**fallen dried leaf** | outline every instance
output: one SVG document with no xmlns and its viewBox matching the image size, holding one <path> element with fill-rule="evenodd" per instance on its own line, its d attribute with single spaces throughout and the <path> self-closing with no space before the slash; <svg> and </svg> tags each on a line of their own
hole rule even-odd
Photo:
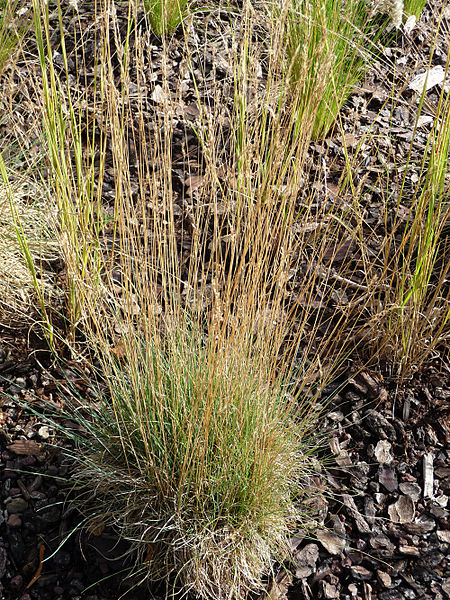
<svg viewBox="0 0 450 600">
<path fill-rule="evenodd" d="M 194 191 L 200 189 L 203 184 L 204 180 L 204 176 L 200 175 L 190 175 L 192 176 L 188 176 L 185 180 L 184 183 L 187 187 L 186 193 L 189 197 L 190 196 L 192 195 Z"/>
<path fill-rule="evenodd" d="M 25 589 L 28 589 L 40 578 L 42 570 L 43 564 L 43 559 L 45 548 L 43 544 L 41 544 L 39 548 L 39 564 L 37 569 L 33 577 L 28 584 Z"/>
</svg>

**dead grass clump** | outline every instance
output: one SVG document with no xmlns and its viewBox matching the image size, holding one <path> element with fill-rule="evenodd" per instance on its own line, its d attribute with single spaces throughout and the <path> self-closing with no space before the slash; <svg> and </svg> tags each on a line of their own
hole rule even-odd
<svg viewBox="0 0 450 600">
<path fill-rule="evenodd" d="M 30 201 L 30 186 L 24 185 L 11 190 L 7 184 L 1 183 L 0 189 L 0 322 L 2 326 L 18 328 L 28 327 L 37 319 L 41 318 L 37 288 L 39 289 L 47 306 L 51 305 L 57 295 L 53 282 L 54 276 L 49 265 L 59 257 L 59 246 L 50 220 L 45 220 L 48 213 L 43 202 Z"/>
</svg>

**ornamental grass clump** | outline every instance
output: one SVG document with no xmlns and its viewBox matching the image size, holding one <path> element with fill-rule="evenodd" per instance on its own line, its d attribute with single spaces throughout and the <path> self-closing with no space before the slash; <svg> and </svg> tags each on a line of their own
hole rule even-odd
<svg viewBox="0 0 450 600">
<path fill-rule="evenodd" d="M 56 307 L 54 303 L 58 296 L 53 283 L 54 275 L 51 270 L 51 265 L 60 258 L 58 242 L 52 227 L 52 219 L 45 213 L 43 192 L 30 181 L 23 181 L 14 185 L 10 184 L 8 173 L 1 154 L 0 155 L 0 326 L 27 328 L 37 319 L 46 324 L 46 328 L 51 327 L 50 318 L 51 306 Z M 30 197 L 42 195 L 41 199 L 30 201 Z"/>
<path fill-rule="evenodd" d="M 289 553 L 288 535 L 297 527 L 311 522 L 300 502 L 301 495 L 309 488 L 307 476 L 311 471 L 306 433 L 311 427 L 281 378 L 276 377 L 265 356 L 273 354 L 253 343 L 244 323 L 232 328 L 210 324 L 209 332 L 178 314 L 172 324 L 166 320 L 163 334 L 144 335 L 127 327 L 120 348 L 104 346 L 99 352 L 102 376 L 107 388 L 94 408 L 89 405 L 87 419 L 79 419 L 84 431 L 73 454 L 76 466 L 72 475 L 81 509 L 92 532 L 109 525 L 125 540 L 129 540 L 133 562 L 129 572 L 143 580 L 164 579 L 168 585 L 208 598 L 243 598 L 249 591 L 261 589 L 261 576 L 269 571 L 274 557 L 286 557 Z"/>
<path fill-rule="evenodd" d="M 157 35 L 167 35 L 173 33 L 178 26 L 180 25 L 187 15 L 188 4 L 187 0 L 144 0 L 144 5 L 147 17 L 152 31 Z"/>
<path fill-rule="evenodd" d="M 380 26 L 376 32 L 371 30 L 370 15 L 370 6 L 366 0 L 321 0 L 311 3 L 304 0 L 290 0 L 281 4 L 279 11 L 280 16 L 279 20 L 284 30 L 288 77 L 296 93 L 300 95 L 299 112 L 303 117 L 316 112 L 313 134 L 315 138 L 321 138 L 327 135 L 340 110 L 359 80 L 363 77 L 375 55 L 375 43 L 384 28 Z"/>
<path fill-rule="evenodd" d="M 288 538 L 299 527 L 306 528 L 313 521 L 303 497 L 314 495 L 309 478 L 313 426 L 318 415 L 314 402 L 302 392 L 313 382 L 320 389 L 348 349 L 346 309 L 334 320 L 319 312 L 323 304 L 316 299 L 332 293 L 337 283 L 321 265 L 341 237 L 341 219 L 329 219 L 327 206 L 318 210 L 313 193 L 304 195 L 299 218 L 296 208 L 304 190 L 303 173 L 315 112 L 300 120 L 296 100 L 291 101 L 280 66 L 281 32 L 270 60 L 265 91 L 260 88 L 257 50 L 249 43 L 256 28 L 252 7 L 247 4 L 241 28 L 230 46 L 232 93 L 226 106 L 220 82 L 209 88 L 208 111 L 198 91 L 198 118 L 192 133 L 183 138 L 187 151 L 176 165 L 178 92 L 173 95 L 163 67 L 160 84 L 148 89 L 148 63 L 143 59 L 149 32 L 137 29 L 123 40 L 117 37 L 115 48 L 109 42 L 120 23 L 105 9 L 104 44 L 99 44 L 97 94 L 88 100 L 103 110 L 89 121 L 82 110 L 86 91 L 81 86 L 74 95 L 61 31 L 65 78 L 53 65 L 48 6 L 35 3 L 35 24 L 42 75 L 43 151 L 47 153 L 49 195 L 55 203 L 66 271 L 67 315 L 75 335 L 69 342 L 74 356 L 92 354 L 98 377 L 92 384 L 94 397 L 66 398 L 65 411 L 71 422 L 79 421 L 78 434 L 58 426 L 77 443 L 70 454 L 73 461 L 74 502 L 93 536 L 106 525 L 129 544 L 129 573 L 142 581 L 164 580 L 171 591 L 185 590 L 211 599 L 238 598 L 262 588 L 261 577 L 289 554 Z M 113 179 L 113 194 L 107 206 L 102 190 L 106 168 Z M 195 91 L 200 76 L 186 48 L 186 72 L 193 78 Z M 144 93 L 134 96 L 132 85 L 151 94 L 152 104 Z M 120 78 L 114 66 L 116 55 L 121 57 Z M 182 168 L 183 184 L 177 185 L 177 168 Z M 194 190 L 187 188 L 196 177 L 201 185 Z M 316 324 L 321 325 L 321 343 L 317 343 Z M 111 216 L 110 229 L 103 216 Z M 307 256 L 307 269 L 299 264 Z M 300 284 L 290 284 L 294 274 Z"/>
</svg>

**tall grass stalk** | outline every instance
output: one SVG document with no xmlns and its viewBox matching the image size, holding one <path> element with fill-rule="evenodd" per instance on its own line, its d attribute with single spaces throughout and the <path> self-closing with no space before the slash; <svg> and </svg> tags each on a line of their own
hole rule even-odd
<svg viewBox="0 0 450 600">
<path fill-rule="evenodd" d="M 70 78 L 64 41 L 61 6 L 58 1 L 57 11 L 61 35 L 61 52 L 64 64 L 65 85 L 58 76 L 53 63 L 50 39 L 51 35 L 49 23 L 49 3 L 33 0 L 35 34 L 42 76 L 40 100 L 44 126 L 43 131 L 50 164 L 50 184 L 53 198 L 57 201 L 58 226 L 67 273 L 69 320 L 74 327 L 83 316 L 83 289 L 97 284 L 103 258 L 99 249 L 102 220 L 101 199 L 103 163 L 104 153 L 99 151 L 100 163 L 96 165 L 94 152 L 91 146 L 97 133 L 98 124 L 95 116 L 91 121 L 83 119 L 83 113 L 96 115 L 98 108 L 95 103 L 99 95 L 101 104 L 102 89 L 97 92 L 97 75 L 92 85 L 91 96 L 94 100 L 91 114 L 87 109 L 86 98 L 74 97 L 69 87 Z M 83 145 L 83 139 L 87 139 L 87 152 Z"/>
</svg>

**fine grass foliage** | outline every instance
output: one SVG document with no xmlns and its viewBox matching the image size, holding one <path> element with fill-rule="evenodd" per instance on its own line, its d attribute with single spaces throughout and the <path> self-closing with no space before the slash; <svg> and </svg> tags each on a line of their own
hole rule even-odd
<svg viewBox="0 0 450 600">
<path fill-rule="evenodd" d="M 28 8 L 27 4 L 21 0 L 1 0 L 0 5 L 0 73 L 2 72 L 26 32 L 30 27 L 31 23 L 31 19 L 27 17 Z"/>
<path fill-rule="evenodd" d="M 52 226 L 52 219 L 45 212 L 45 198 L 42 191 L 36 186 L 32 180 L 11 184 L 6 167 L 0 154 L 0 325 L 20 329 L 29 328 L 36 320 L 40 320 L 50 342 L 52 329 L 51 320 L 51 305 L 56 306 L 58 295 L 52 283 L 53 277 L 51 270 L 52 263 L 59 258 L 59 245 Z"/>
<path fill-rule="evenodd" d="M 435 120 L 428 141 L 421 167 L 420 179 L 411 202 L 412 217 L 408 219 L 402 243 L 404 249 L 401 254 L 399 288 L 397 295 L 397 305 L 389 319 L 388 336 L 398 336 L 398 341 L 394 346 L 398 353 L 397 358 L 399 372 L 402 376 L 410 365 L 422 362 L 438 346 L 447 344 L 450 337 L 450 297 L 446 283 L 450 274 L 448 241 L 445 236 L 450 217 L 450 183 L 448 161 L 450 146 L 450 93 L 442 91 L 436 110 Z"/>
<path fill-rule="evenodd" d="M 404 5 L 404 11 L 406 16 L 414 15 L 418 20 L 427 3 L 426 0 L 405 0 Z"/>
<path fill-rule="evenodd" d="M 325 137 L 334 122 L 341 108 L 358 82 L 362 78 L 374 56 L 376 38 L 380 35 L 382 28 L 374 35 L 369 36 L 370 26 L 370 8 L 365 0 L 319 0 L 315 2 L 308 2 L 301 0 L 293 0 L 283 4 L 280 13 L 285 32 L 284 46 L 287 55 L 289 78 L 292 85 L 300 96 L 299 118 L 308 118 L 312 111 L 316 113 L 313 132 L 315 138 Z"/>
<path fill-rule="evenodd" d="M 183 21 L 187 17 L 188 13 L 189 4 L 187 0 L 144 0 L 144 6 L 151 29 L 156 35 L 170 35 Z"/>
<path fill-rule="evenodd" d="M 313 445 L 305 433 L 311 429 L 282 380 L 276 377 L 270 364 L 266 364 L 263 349 L 253 344 L 243 331 L 214 327 L 206 333 L 188 319 L 182 320 L 179 316 L 172 325 L 166 323 L 164 336 L 155 336 L 155 331 L 140 332 L 127 330 L 120 352 L 104 346 L 100 352 L 102 373 L 107 389 L 95 408 L 88 407 L 89 419 L 82 423 L 88 435 L 80 439 L 74 456 L 77 466 L 72 475 L 82 512 L 92 529 L 109 525 L 124 539 L 129 541 L 133 562 L 130 572 L 141 580 L 163 579 L 171 585 L 207 598 L 242 598 L 250 591 L 261 589 L 261 576 L 270 570 L 273 558 L 289 556 L 288 536 L 300 525 L 311 526 L 313 521 L 300 502 L 307 489 L 311 464 L 308 457 Z"/>
</svg>

